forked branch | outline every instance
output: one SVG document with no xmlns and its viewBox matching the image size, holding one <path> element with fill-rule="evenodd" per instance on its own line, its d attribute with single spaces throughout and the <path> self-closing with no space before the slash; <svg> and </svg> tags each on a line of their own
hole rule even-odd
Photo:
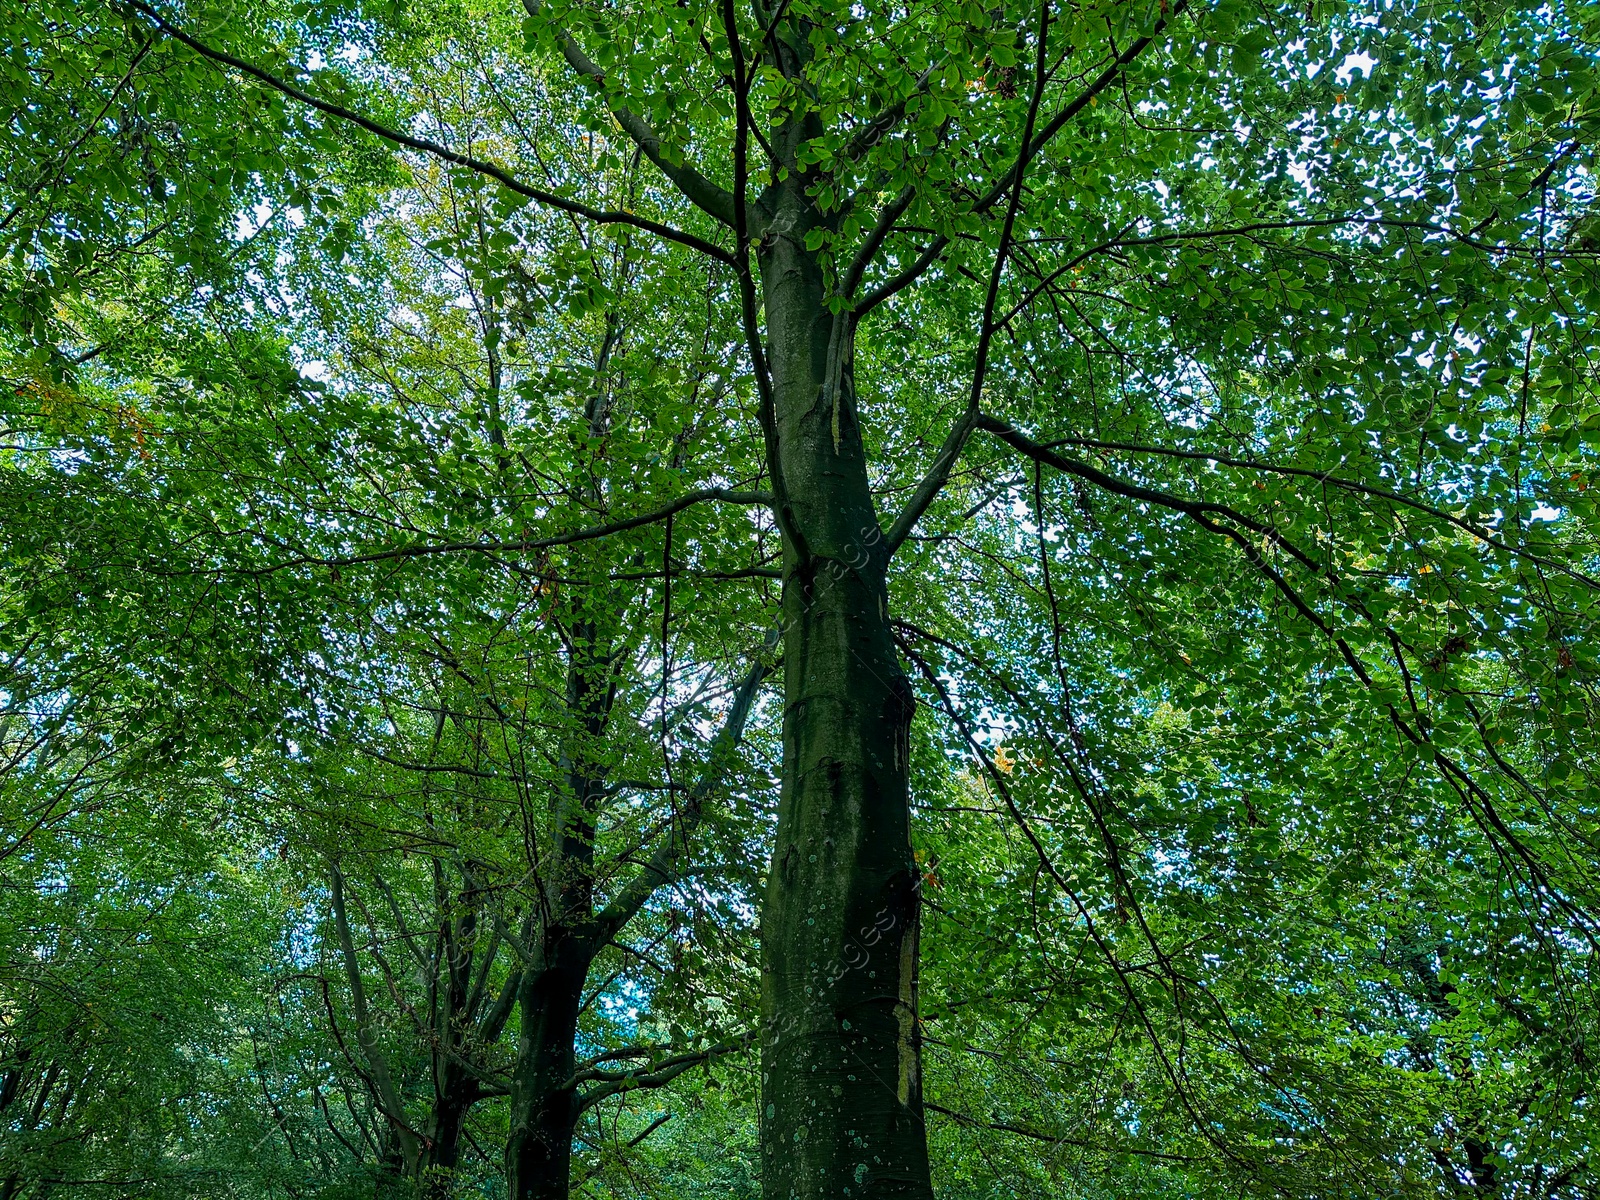
<svg viewBox="0 0 1600 1200">
<path fill-rule="evenodd" d="M 732 755 L 742 739 L 760 687 L 773 668 L 760 659 L 751 666 L 722 725 L 711 744 L 703 772 L 690 791 L 685 806 L 648 861 L 601 912 L 586 933 L 597 948 L 616 935 L 630 921 L 657 890 L 677 878 L 688 841 L 702 819 L 705 804 L 726 775 Z M 776 646 L 776 637 L 769 635 L 767 650 Z"/>
<path fill-rule="evenodd" d="M 1049 120 L 1046 124 L 1026 145 L 1021 158 L 1026 161 L 1037 155 L 1062 128 L 1119 79 L 1126 68 L 1145 51 L 1168 26 L 1172 19 L 1186 10 L 1189 0 L 1175 0 L 1168 13 L 1159 19 L 1150 35 L 1136 40 L 1114 58 L 1098 76 Z M 911 265 L 871 291 L 855 307 L 856 316 L 862 316 L 920 277 L 943 252 L 950 242 L 941 234 L 936 237 Z M 1011 175 L 1009 171 L 972 207 L 975 213 L 986 213 L 1010 193 Z"/>
</svg>

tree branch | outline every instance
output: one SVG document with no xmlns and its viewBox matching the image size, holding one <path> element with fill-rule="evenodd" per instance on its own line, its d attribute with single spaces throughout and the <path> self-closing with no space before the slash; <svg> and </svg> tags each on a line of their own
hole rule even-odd
<svg viewBox="0 0 1600 1200">
<path fill-rule="evenodd" d="M 593 1069 L 578 1072 L 564 1084 L 562 1090 L 573 1089 L 586 1082 L 595 1082 L 598 1086 L 575 1097 L 575 1107 L 579 1113 L 609 1097 L 625 1091 L 662 1087 L 689 1069 L 720 1057 L 747 1049 L 755 1041 L 756 1029 L 750 1029 L 732 1039 L 713 1045 L 705 1050 L 672 1056 L 656 1064 L 648 1071 L 609 1072 Z"/>
<path fill-rule="evenodd" d="M 602 224 L 626 224 L 654 233 L 663 239 L 685 245 L 727 264 L 731 262 L 730 254 L 710 242 L 667 225 L 623 211 L 598 209 L 528 184 L 496 164 L 453 151 L 443 145 L 398 131 L 342 106 L 318 98 L 259 67 L 214 48 L 171 24 L 156 10 L 140 0 L 125 0 L 129 7 L 147 17 L 163 33 L 189 47 L 212 63 L 232 67 L 265 85 L 324 114 L 351 123 L 384 140 L 420 152 L 493 179 L 515 193 L 542 204 Z"/>
<path fill-rule="evenodd" d="M 657 889 L 675 880 L 684 851 L 703 814 L 705 802 L 721 782 L 734 750 L 741 740 L 760 687 L 772 669 L 764 660 L 752 664 L 722 725 L 712 741 L 703 773 L 690 790 L 681 815 L 665 835 L 649 861 L 595 919 L 586 934 L 596 948 L 611 939 L 632 919 Z M 767 638 L 768 650 L 777 645 L 775 629 Z"/>
<path fill-rule="evenodd" d="M 987 415 L 980 415 L 976 427 L 992 434 L 1030 459 L 1083 479 L 1115 494 L 1175 511 L 1191 517 L 1222 517 L 1270 540 L 1310 568 L 1320 571 L 1320 565 L 1302 550 L 1282 537 L 1275 527 L 1261 522 L 1229 506 L 1211 502 L 1190 500 L 1173 494 L 1122 480 L 1079 460 L 1066 457 L 1024 435 L 1008 423 Z"/>
<path fill-rule="evenodd" d="M 66 169 L 77 152 L 94 132 L 155 43 L 155 39 L 149 38 L 140 45 L 125 71 L 106 98 L 103 104 L 92 120 L 87 123 L 78 137 L 56 161 L 52 166 L 42 173 L 34 184 L 25 190 L 23 195 L 0 222 L 0 233 L 6 229 L 29 202 Z M 87 361 L 99 352 L 99 348 L 75 360 L 75 365 Z"/>
<path fill-rule="evenodd" d="M 1422 512 L 1470 534 L 1491 547 L 1557 571 L 1593 587 L 1600 588 L 1600 580 L 1556 560 L 1514 546 L 1501 540 L 1488 528 L 1403 494 L 1317 470 L 1235 458 L 1220 453 L 1080 438 L 1063 438 L 1044 444 L 1046 448 L 1064 445 L 1103 450 L 1154 455 L 1189 460 L 1213 462 L 1226 466 L 1312 480 L 1319 483 L 1369 496 Z"/>
<path fill-rule="evenodd" d="M 1118 79 L 1127 66 L 1140 56 L 1165 30 L 1172 20 L 1187 9 L 1189 0 L 1175 0 L 1169 11 L 1158 19 L 1151 34 L 1136 40 L 1114 58 L 1100 75 L 1060 110 L 1043 128 L 1027 148 L 1028 158 L 1034 156 L 1074 117 L 1089 105 Z M 1005 196 L 1006 184 L 1002 179 L 977 205 L 975 211 L 985 211 Z"/>
<path fill-rule="evenodd" d="M 854 308 L 855 315 L 860 318 L 919 278 L 942 253 L 948 245 L 948 238 L 939 236 L 924 250 L 912 264 L 871 291 Z"/>
<path fill-rule="evenodd" d="M 1101 74 L 1057 113 L 1025 148 L 1025 157 L 1031 159 L 1073 118 L 1116 81 L 1126 67 L 1135 59 L 1166 29 L 1172 18 L 1186 10 L 1189 0 L 1175 0 L 1169 13 L 1159 19 L 1151 35 L 1137 40 L 1115 58 Z M 948 244 L 948 239 L 941 235 L 919 256 L 915 263 L 867 295 L 855 309 L 858 318 L 921 276 Z M 1009 188 L 1009 177 L 1001 178 L 974 206 L 973 213 L 986 212 L 1007 195 Z"/>
<path fill-rule="evenodd" d="M 883 207 L 873 228 L 858 250 L 840 283 L 839 294 L 846 297 L 852 296 L 858 287 L 864 274 L 896 222 L 909 206 L 916 194 L 914 186 L 908 183 L 895 198 Z"/>
<path fill-rule="evenodd" d="M 386 1061 L 379 1048 L 372 1027 L 367 999 L 345 907 L 342 871 L 330 861 L 329 874 L 331 903 L 336 935 L 345 969 L 356 1022 L 357 1041 L 367 1062 L 379 1104 L 396 1132 L 408 1160 L 414 1160 L 418 1147 L 418 1136 L 405 1120 L 403 1105 Z"/>
<path fill-rule="evenodd" d="M 1103 1153 L 1132 1155 L 1166 1161 L 1190 1163 L 1206 1161 L 1198 1157 L 1174 1154 L 1128 1146 L 1108 1146 L 1064 1135 L 1056 1135 L 1005 1122 L 986 1121 L 971 1117 L 928 1101 L 924 1101 L 924 1108 L 948 1117 L 960 1124 L 973 1128 L 988 1129 L 1005 1132 L 1055 1145 L 1070 1145 Z"/>
<path fill-rule="evenodd" d="M 1324 575 L 1324 568 L 1269 526 L 1263 526 L 1222 505 L 1195 502 L 1119 480 L 1084 464 L 1064 457 L 1022 435 L 1006 423 L 985 416 L 979 424 L 1033 460 L 1087 480 L 1112 492 L 1184 513 L 1207 531 L 1232 540 L 1245 558 L 1303 618 L 1335 647 L 1362 686 L 1375 693 L 1380 685 L 1345 637 L 1321 616 L 1236 525 L 1241 525 L 1275 542 L 1315 574 Z M 1456 791 L 1471 818 L 1504 861 L 1508 848 L 1527 869 L 1532 888 L 1571 916 L 1590 945 L 1600 951 L 1600 939 L 1595 936 L 1588 915 L 1562 892 L 1532 850 L 1510 829 L 1496 811 L 1489 795 L 1464 768 L 1435 745 L 1423 726 L 1408 722 L 1393 702 L 1384 701 L 1387 715 L 1401 737 L 1415 746 L 1424 749 L 1444 780 Z M 1391 633 L 1358 603 L 1350 605 L 1367 621 Z"/>
<path fill-rule="evenodd" d="M 748 132 L 755 124 L 747 102 L 750 81 L 738 32 L 734 0 L 722 0 L 722 18 L 733 61 L 733 85 L 735 107 L 733 223 L 736 237 L 734 263 L 739 291 L 741 326 L 749 352 L 758 398 L 758 418 L 763 436 L 763 444 L 774 493 L 773 512 L 780 532 L 801 563 L 809 561 L 809 547 L 793 514 L 779 448 L 776 407 L 771 375 L 763 348 L 755 284 L 750 265 L 751 232 L 747 200 L 748 182 Z"/>
<path fill-rule="evenodd" d="M 892 556 L 945 486 L 954 465 L 977 423 L 994 325 L 994 309 L 1013 235 L 1025 173 L 1032 155 L 1032 135 L 1047 81 L 1046 62 L 1049 27 L 1049 0 L 1041 0 L 1034 86 L 1024 125 L 1019 152 L 1011 173 L 1009 201 L 986 293 L 968 402 L 964 412 L 951 430 L 923 481 L 886 535 L 887 553 Z"/>
<path fill-rule="evenodd" d="M 735 225 L 735 197 L 691 167 L 673 163 L 664 155 L 659 136 L 646 120 L 615 104 L 605 95 L 606 75 L 590 58 L 566 30 L 558 28 L 555 32 L 556 40 L 567 63 L 582 79 L 600 92 L 609 111 L 626 134 L 678 189 L 688 200 L 714 219 L 731 228 Z M 542 7 L 540 0 L 523 0 L 523 7 L 530 17 L 538 18 Z"/>
<path fill-rule="evenodd" d="M 672 1119 L 674 1113 L 666 1112 L 658 1117 L 640 1133 L 629 1139 L 626 1145 L 630 1148 L 637 1146 L 658 1129 Z"/>
<path fill-rule="evenodd" d="M 1126 226 L 1117 236 L 1083 250 L 1055 269 L 1017 302 L 996 325 L 1005 326 L 1062 275 L 1091 258 L 1108 250 L 1134 246 L 1151 246 L 1198 240 L 1245 237 L 1258 232 L 1336 227 L 1344 225 L 1358 225 L 1368 227 L 1408 229 L 1447 236 L 1481 251 L 1507 253 L 1507 248 L 1484 243 L 1467 234 L 1430 222 L 1378 217 L 1343 216 L 1279 221 L 1261 221 L 1224 229 L 1182 231 L 1136 238 L 1124 236 L 1134 225 Z"/>
<path fill-rule="evenodd" d="M 915 80 L 907 96 L 886 108 L 861 128 L 841 152 L 843 156 L 852 161 L 856 161 L 871 148 L 896 124 L 903 118 L 909 99 L 925 91 L 931 76 L 944 66 L 944 58 L 930 64 Z"/>
<path fill-rule="evenodd" d="M 544 539 L 523 539 L 487 542 L 445 542 L 410 545 L 359 555 L 331 558 L 304 555 L 286 562 L 275 564 L 267 570 L 279 570 L 301 565 L 344 567 L 383 561 L 445 553 L 472 552 L 496 553 L 532 551 L 597 539 L 660 521 L 698 503 L 709 501 L 746 505 L 770 505 L 773 499 L 768 493 L 737 491 L 721 488 L 703 488 L 687 494 L 656 510 L 635 516 Z"/>
</svg>

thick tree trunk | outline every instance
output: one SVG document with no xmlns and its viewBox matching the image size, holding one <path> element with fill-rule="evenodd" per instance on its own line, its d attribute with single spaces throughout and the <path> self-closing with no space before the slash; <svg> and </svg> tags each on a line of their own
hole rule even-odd
<svg viewBox="0 0 1600 1200">
<path fill-rule="evenodd" d="M 918 876 L 910 846 L 907 747 L 913 699 L 887 626 L 886 551 L 870 494 L 849 366 L 849 338 L 835 336 L 817 258 L 804 250 L 806 208 L 795 190 L 783 194 L 760 255 L 778 435 L 775 488 L 802 545 L 786 544 L 784 599 L 784 764 L 776 843 L 763 912 L 763 1191 L 768 1200 L 931 1197 L 920 1091 L 916 1003 Z M 828 387 L 830 341 L 843 368 Z"/>
<path fill-rule="evenodd" d="M 565 1200 L 569 1193 L 571 1147 L 577 1115 L 575 1091 L 566 1085 L 574 1071 L 574 1043 L 583 987 L 590 961 L 589 950 L 576 938 L 562 935 L 549 948 L 548 964 L 542 971 L 531 972 L 519 998 L 521 1026 L 517 1064 L 511 1094 L 510 1128 L 506 1160 L 510 1200 Z"/>
</svg>

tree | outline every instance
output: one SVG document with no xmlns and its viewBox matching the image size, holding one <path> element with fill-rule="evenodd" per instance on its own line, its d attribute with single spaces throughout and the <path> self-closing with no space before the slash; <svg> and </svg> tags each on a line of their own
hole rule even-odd
<svg viewBox="0 0 1600 1200">
<path fill-rule="evenodd" d="M 450 255 L 414 206 L 385 230 L 415 261 L 384 276 L 383 305 L 401 304 L 415 325 L 409 344 L 379 338 L 393 312 L 354 304 L 314 272 L 284 280 L 339 327 L 301 335 L 373 392 L 323 388 L 288 366 L 303 349 L 259 338 L 246 322 L 209 326 L 179 352 L 194 356 L 147 414 L 134 455 L 123 438 L 101 444 L 88 389 L 62 389 L 93 449 L 72 486 L 98 504 L 69 507 L 73 524 L 113 528 L 128 557 L 44 521 L 28 563 L 56 558 L 108 600 L 113 615 L 32 604 L 39 628 L 73 630 L 149 658 L 149 626 L 174 618 L 187 629 L 237 607 L 244 629 L 223 618 L 209 628 L 224 653 L 189 658 L 167 681 L 162 760 L 224 750 L 231 794 L 289 851 L 305 848 L 315 866 L 311 902 L 326 913 L 319 973 L 289 955 L 303 1010 L 328 1017 L 331 1059 L 353 1071 L 333 1084 L 355 1094 L 351 1130 L 322 1114 L 335 1138 L 368 1137 L 379 1168 L 439 1191 L 451 1186 L 470 1109 L 487 1096 L 510 1098 L 509 1157 L 518 1194 L 565 1194 L 573 1134 L 583 1115 L 609 1099 L 656 1086 L 749 1042 L 738 1027 L 696 1020 L 693 1034 L 580 1020 L 607 988 L 650 992 L 623 936 L 658 923 L 658 891 L 718 876 L 713 854 L 685 855 L 717 820 L 772 647 L 729 646 L 721 623 L 639 607 L 680 573 L 739 578 L 643 529 L 643 546 L 614 536 L 598 554 L 586 534 L 550 539 L 537 570 L 503 575 L 444 554 L 426 580 L 390 574 L 410 553 L 346 554 L 365 529 L 437 528 L 499 510 L 566 523 L 605 518 L 615 487 L 642 488 L 640 448 L 613 420 L 652 398 L 624 363 L 636 317 L 628 246 L 604 258 L 579 242 L 562 247 L 588 265 L 579 292 L 608 299 L 591 361 L 568 361 L 563 340 L 586 333 L 584 320 L 552 312 L 548 335 L 532 307 L 542 292 L 532 264 L 505 306 L 502 275 L 472 295 L 477 308 L 463 324 L 453 288 L 483 283 L 486 246 L 478 199 L 443 179 L 430 197 Z M 502 336 L 553 351 L 548 397 L 532 390 L 539 380 L 499 368 Z M 691 467 L 703 411 L 679 403 L 674 454 L 655 471 L 670 484 Z M 551 446 L 526 435 L 576 393 L 583 434 Z M 439 936 L 425 948 L 402 913 L 407 891 L 427 896 L 419 926 Z M 463 421 L 485 429 L 486 462 L 458 455 Z M 408 851 L 432 866 L 431 887 L 402 888 Z M 245 512 L 259 547 L 212 540 Z M 310 561 L 328 572 L 315 590 L 277 583 Z M 134 754 L 125 719 L 103 749 L 112 758 Z M 18 473 L 18 511 L 41 499 L 26 470 Z M 246 304 L 276 309 L 272 286 L 250 289 Z M 705 378 L 704 348 L 680 361 Z M 700 523 L 689 516 L 677 528 L 691 546 Z M 22 586 L 35 599 L 57 586 L 29 579 Z M 340 860 L 355 852 L 365 860 L 348 879 Z M 307 460 L 308 444 L 349 458 Z M 494 1053 L 509 1020 L 513 1054 Z M 311 824 L 286 829 L 278 805 Z M 522 424 L 507 437 L 502 407 Z M 315 1091 L 329 1072 L 307 1067 Z M 160 534 L 128 537 L 144 521 Z M 505 494 L 510 471 L 525 491 Z M 760 498 L 728 490 L 733 505 Z"/>
<path fill-rule="evenodd" d="M 728 534 L 742 548 L 774 532 L 782 548 L 783 784 L 762 914 L 762 1186 L 770 1197 L 929 1195 L 917 958 L 928 873 L 911 848 L 914 695 L 938 712 L 947 750 L 976 762 L 1047 884 L 1068 904 L 1150 1058 L 1148 1083 L 1178 1105 L 1168 1131 L 1261 1179 L 1289 1167 L 1268 1148 L 1329 1120 L 1273 1091 L 1220 1125 L 1210 1113 L 1226 1089 L 1170 1055 L 1210 1003 L 1204 972 L 1171 950 L 1199 928 L 1214 853 L 1245 927 L 1311 870 L 1284 842 L 1303 823 L 1328 836 L 1394 820 L 1427 833 L 1427 856 L 1467 855 L 1480 912 L 1516 909 L 1555 979 L 1582 972 L 1594 940 L 1593 819 L 1593 380 L 1584 350 L 1595 280 L 1588 147 L 1596 119 L 1593 15 L 1564 9 L 1138 4 L 982 8 L 974 5 L 577 8 L 528 3 L 519 36 L 502 8 L 443 4 L 392 12 L 338 5 L 214 21 L 207 5 L 160 8 L 132 0 L 133 42 L 181 46 L 218 70 L 203 92 L 263 96 L 306 161 L 346 161 L 340 137 L 372 138 L 480 181 L 494 237 L 527 238 L 521 205 L 700 256 L 714 271 L 706 329 L 740 328 L 745 372 L 724 402 L 726 468 L 703 487 L 587 531 L 619 535 L 728 498 L 758 445 L 772 523 Z M 284 559 L 315 570 L 435 555 L 530 555 L 586 530 L 488 509 L 468 537 L 372 535 L 360 548 Z M 457 49 L 478 54 L 492 138 L 428 93 L 426 64 Z M 660 176 L 631 196 L 541 162 L 542 149 L 582 139 L 612 171 L 647 159 Z M 583 618 L 572 666 L 581 712 L 613 635 Z M 1058 847 L 1034 823 L 1064 798 L 1083 831 Z M 1184 760 L 1172 728 L 1221 727 L 1213 754 Z M 1466 1181 L 1490 1181 L 1483 1120 L 1472 1116 Z M 1124 925 L 1149 958 L 1137 972 L 1112 928 Z M 570 850 L 585 865 L 593 835 L 583 815 Z M 1248 1066 L 1266 1052 L 1236 1037 L 1228 1051 Z M 1400 989 L 1426 1000 L 1433 985 L 1417 971 Z M 568 802 L 590 796 L 579 754 Z M 497 79 L 539 79 L 508 102 Z M 1267 1042 L 1289 1063 L 1288 1025 Z"/>
</svg>

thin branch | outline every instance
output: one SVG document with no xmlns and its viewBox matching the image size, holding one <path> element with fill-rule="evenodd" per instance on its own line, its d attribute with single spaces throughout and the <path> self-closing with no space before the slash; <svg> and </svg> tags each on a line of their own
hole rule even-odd
<svg viewBox="0 0 1600 1200">
<path fill-rule="evenodd" d="M 1109 1146 L 1064 1135 L 1051 1134 L 1006 1122 L 980 1120 L 925 1100 L 923 1108 L 948 1117 L 960 1124 L 969 1127 L 1005 1132 L 1055 1145 L 1069 1145 L 1110 1154 L 1122 1154 L 1175 1162 L 1193 1163 L 1207 1161 L 1199 1157 L 1174 1154 L 1125 1145 Z"/>
<path fill-rule="evenodd" d="M 364 985 L 345 908 L 342 870 L 330 861 L 329 870 L 331 904 L 336 936 L 346 973 L 356 1024 L 357 1039 L 367 1063 L 374 1086 L 375 1096 L 401 1143 L 408 1161 L 415 1159 L 419 1135 L 405 1120 L 403 1103 L 373 1029 Z"/>
<path fill-rule="evenodd" d="M 738 491 L 721 488 L 703 488 L 687 494 L 656 510 L 635 516 L 544 539 L 522 539 L 487 542 L 454 542 L 424 543 L 345 557 L 329 558 L 305 555 L 273 566 L 267 570 L 278 570 L 300 565 L 343 567 L 444 553 L 475 552 L 493 553 L 533 551 L 601 538 L 660 521 L 695 504 L 712 501 L 744 505 L 771 505 L 772 497 L 766 493 Z"/>
<path fill-rule="evenodd" d="M 668 830 L 648 863 L 597 916 L 586 934 L 597 948 L 612 938 L 630 921 L 657 890 L 677 878 L 680 862 L 689 840 L 702 818 L 705 802 L 721 783 L 731 758 L 742 737 L 760 687 L 772 669 L 765 661 L 757 661 L 751 666 L 722 725 L 711 743 L 702 775 L 691 788 L 679 820 Z M 767 639 L 768 650 L 776 645 L 776 630 Z"/>
<path fill-rule="evenodd" d="M 1030 158 L 1038 153 L 1070 120 L 1087 107 L 1119 78 L 1125 68 L 1141 55 L 1166 29 L 1172 20 L 1183 13 L 1188 7 L 1188 0 L 1176 0 L 1167 12 L 1158 19 L 1150 35 L 1137 39 L 1115 58 L 1102 73 L 1048 122 L 1029 146 L 1027 152 Z M 1002 179 L 977 205 L 975 211 L 985 211 L 996 203 L 1005 195 L 1006 185 Z"/>
<path fill-rule="evenodd" d="M 1191 501 L 1122 481 L 1074 460 L 1067 459 L 1024 436 L 1004 422 L 985 416 L 979 424 L 1031 459 L 1085 479 L 1112 492 L 1182 512 L 1207 531 L 1232 540 L 1250 565 L 1274 587 L 1306 622 L 1330 642 L 1364 687 L 1376 693 L 1379 683 L 1349 643 L 1299 592 L 1236 525 L 1243 525 L 1280 546 L 1315 575 L 1324 575 L 1324 568 L 1270 527 L 1255 523 L 1225 506 Z M 1490 796 L 1469 773 L 1434 744 L 1426 730 L 1407 721 L 1393 703 L 1386 703 L 1387 715 L 1401 737 L 1414 746 L 1432 751 L 1428 756 L 1446 782 L 1456 791 L 1471 818 L 1504 861 L 1507 846 L 1527 869 L 1531 887 L 1571 916 L 1590 945 L 1600 951 L 1600 939 L 1594 935 L 1588 915 L 1559 889 L 1535 854 L 1506 824 L 1495 809 Z M 1360 604 L 1352 606 L 1372 624 L 1379 624 Z"/>
<path fill-rule="evenodd" d="M 867 294 L 855 307 L 855 314 L 859 318 L 887 300 L 920 277 L 948 246 L 948 239 L 942 236 L 934 239 L 933 243 L 923 250 L 912 264 Z"/>
<path fill-rule="evenodd" d="M 722 0 L 722 18 L 733 61 L 735 107 L 733 224 L 737 243 L 733 261 L 739 290 L 741 325 L 749 353 L 758 396 L 758 416 L 774 494 L 773 512 L 780 531 L 801 563 L 809 561 L 809 547 L 792 511 L 781 459 L 773 383 L 763 347 L 755 284 L 750 264 L 751 233 L 747 201 L 748 181 L 748 133 L 755 123 L 747 102 L 751 78 L 746 68 L 733 0 Z"/>
<path fill-rule="evenodd" d="M 677 1055 L 656 1063 L 650 1071 L 608 1072 L 596 1070 L 580 1071 L 562 1085 L 562 1090 L 574 1089 L 584 1082 L 595 1082 L 598 1086 L 575 1097 L 575 1108 L 580 1113 L 609 1097 L 627 1091 L 662 1087 L 691 1068 L 729 1054 L 745 1051 L 755 1041 L 756 1029 L 750 1029 L 735 1037 L 700 1051 Z"/>
<path fill-rule="evenodd" d="M 1270 540 L 1315 571 L 1320 569 L 1320 564 L 1284 538 L 1273 526 L 1263 523 L 1229 506 L 1212 502 L 1189 500 L 1170 493 L 1122 480 L 1084 462 L 1061 455 L 1026 436 L 1008 423 L 987 415 L 981 415 L 976 423 L 978 428 L 991 433 L 1027 457 L 1122 496 L 1168 509 L 1194 518 L 1221 517 Z"/>
<path fill-rule="evenodd" d="M 1062 275 L 1095 256 L 1110 250 L 1136 246 L 1153 246 L 1180 242 L 1248 236 L 1258 232 L 1336 227 L 1346 225 L 1407 229 L 1446 236 L 1483 251 L 1505 254 L 1506 248 L 1484 243 L 1470 235 L 1430 222 L 1380 217 L 1342 216 L 1280 221 L 1263 221 L 1222 229 L 1182 231 L 1136 238 L 1124 236 L 1133 226 L 1126 226 L 1117 236 L 1083 250 L 1055 269 L 1016 303 L 998 324 L 1005 326 Z"/>
<path fill-rule="evenodd" d="M 1172 19 L 1186 10 L 1189 0 L 1176 0 L 1168 13 L 1159 19 L 1151 35 L 1137 40 L 1115 58 L 1101 74 L 1053 117 L 1026 148 L 1027 157 L 1033 157 L 1071 120 L 1117 80 L 1125 68 L 1139 56 L 1166 28 Z M 864 297 L 855 310 L 858 318 L 919 278 L 948 245 L 948 239 L 941 235 L 920 254 L 916 262 Z M 1002 178 L 974 206 L 973 213 L 985 213 L 1008 194 L 1010 178 Z"/>
<path fill-rule="evenodd" d="M 116 83 L 100 109 L 74 142 L 17 202 L 0 223 L 0 231 L 4 231 L 28 203 L 65 170 L 72 158 L 94 132 L 134 73 L 155 43 L 155 39 L 148 39 L 138 49 L 121 78 Z"/>
<path fill-rule="evenodd" d="M 916 194 L 913 184 L 906 184 L 896 197 L 881 210 L 878 220 L 853 259 L 840 284 L 839 294 L 846 297 L 853 296 L 866 270 L 870 265 L 896 222 L 909 206 Z"/>
<path fill-rule="evenodd" d="M 1556 560 L 1521 549 L 1501 540 L 1488 528 L 1403 494 L 1317 470 L 1235 458 L 1220 453 L 1080 438 L 1063 438 L 1044 444 L 1047 448 L 1063 445 L 1110 451 L 1156 455 L 1188 460 L 1215 462 L 1225 466 L 1307 479 L 1390 502 L 1422 512 L 1468 533 L 1491 547 L 1550 568 L 1593 587 L 1600 587 L 1600 580 Z"/>
<path fill-rule="evenodd" d="M 636 214 L 613 210 L 601 210 L 526 183 L 498 165 L 453 151 L 438 143 L 395 130 L 354 111 L 312 95 L 261 68 L 208 45 L 168 22 L 158 11 L 139 0 L 126 0 L 129 7 L 150 19 L 161 32 L 196 51 L 212 63 L 226 65 L 291 98 L 329 116 L 349 122 L 382 139 L 494 179 L 513 193 L 600 224 L 626 224 L 651 232 L 664 239 L 684 245 L 725 263 L 732 263 L 728 252 L 701 238 Z"/>
<path fill-rule="evenodd" d="M 626 1145 L 630 1148 L 636 1147 L 658 1129 L 672 1119 L 674 1114 L 669 1111 L 658 1117 L 640 1133 L 629 1139 Z"/>
<path fill-rule="evenodd" d="M 941 59 L 929 65 L 916 79 L 906 97 L 889 106 L 867 122 L 841 151 L 842 156 L 852 161 L 856 161 L 871 148 L 896 124 L 903 118 L 909 100 L 925 91 L 935 72 L 943 68 L 945 60 Z"/>
<path fill-rule="evenodd" d="M 1041 0 L 1034 85 L 1026 115 L 1020 149 L 1010 176 L 1010 196 L 986 293 L 967 407 L 947 436 L 928 473 L 886 535 L 887 553 L 892 556 L 948 482 L 951 470 L 977 424 L 993 332 L 993 314 L 1013 236 L 1026 170 L 1032 157 L 1032 135 L 1048 80 L 1046 66 L 1049 25 L 1049 0 Z"/>
</svg>

